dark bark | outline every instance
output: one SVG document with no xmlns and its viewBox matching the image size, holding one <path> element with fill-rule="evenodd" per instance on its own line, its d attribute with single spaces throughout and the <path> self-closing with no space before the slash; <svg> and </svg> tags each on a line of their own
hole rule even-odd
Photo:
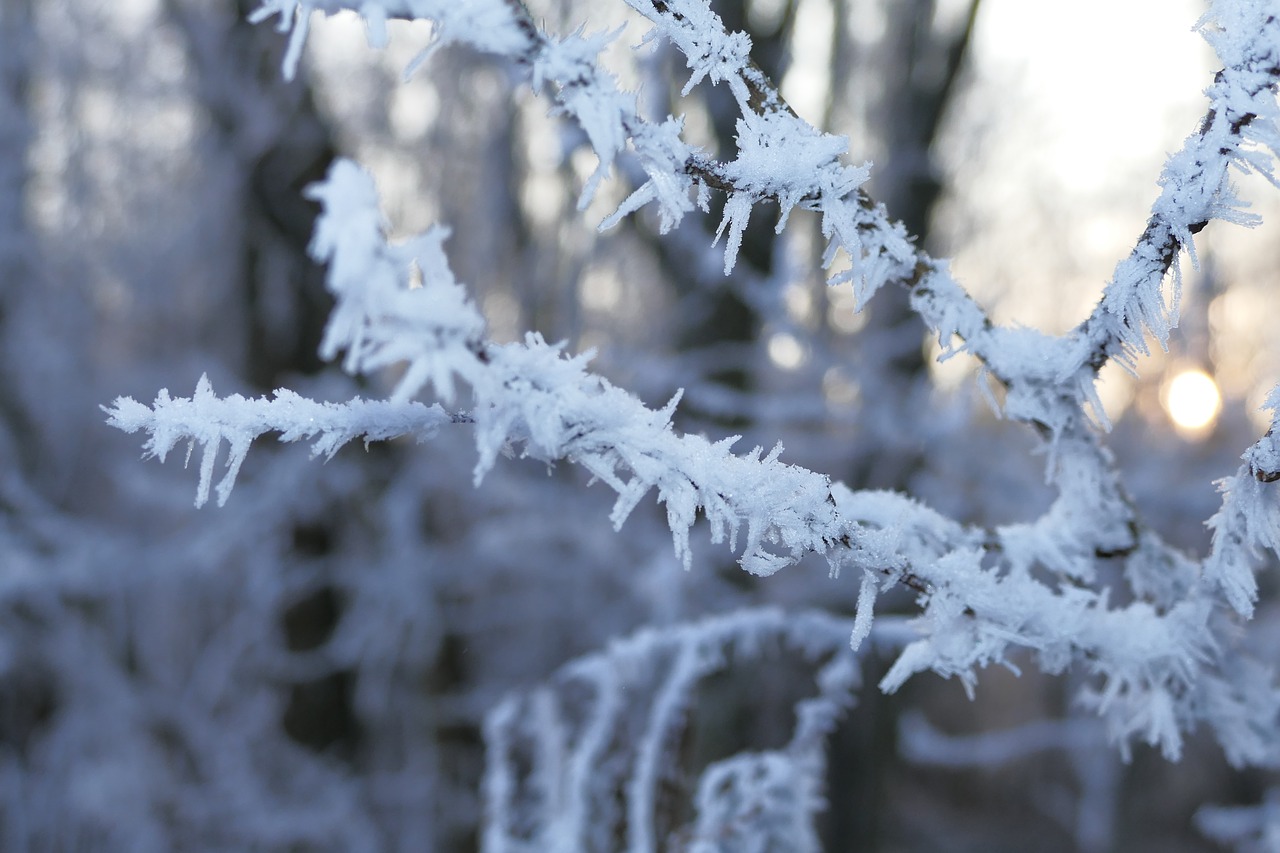
<svg viewBox="0 0 1280 853">
<path fill-rule="evenodd" d="M 31 451 L 19 454 L 18 462 L 29 469 L 33 460 L 43 455 L 40 451 L 41 439 L 23 400 L 21 371 L 29 360 L 18 357 L 15 329 L 20 302 L 29 297 L 35 286 L 33 280 L 37 268 L 33 258 L 34 244 L 27 216 L 28 191 L 30 179 L 28 154 L 34 133 L 30 107 L 34 36 L 33 6 L 31 0 L 7 0 L 0 8 L 0 338 L 4 343 L 4 357 L 0 359 L 0 423 L 10 432 L 16 445 Z"/>
<path fill-rule="evenodd" d="M 884 93 L 875 111 L 878 126 L 886 127 L 886 161 L 873 173 L 872 192 L 923 246 L 928 241 L 933 211 L 943 189 L 933 152 L 947 107 L 955 91 L 968 50 L 980 0 L 972 0 L 959 28 L 939 31 L 935 22 L 938 10 L 936 0 L 908 0 L 891 21 L 891 37 L 885 42 L 893 54 L 886 68 Z M 917 341 L 923 340 L 924 326 L 909 306 L 906 290 L 891 289 L 878 296 L 873 309 L 876 325 L 883 329 L 902 329 Z M 913 346 L 892 354 L 888 369 L 906 379 L 920 377 L 926 367 L 921 347 Z"/>
<path fill-rule="evenodd" d="M 725 279 L 716 272 L 714 281 L 696 272 L 703 265 L 681 241 L 654 237 L 649 244 L 681 307 L 675 317 L 674 345 L 680 350 L 698 349 L 723 344 L 751 345 L 761 337 L 764 322 L 757 307 L 748 299 L 749 282 L 772 273 L 777 235 L 767 208 L 752 213 L 745 230 L 735 270 Z M 788 1 L 772 30 L 753 29 L 747 14 L 747 4 L 736 2 L 712 3 L 728 31 L 745 31 L 752 37 L 752 58 L 771 79 L 780 80 L 788 64 L 787 45 L 794 21 L 795 3 Z M 726 86 L 699 88 L 711 118 L 715 148 L 724 160 L 732 159 L 736 144 L 736 126 L 741 110 Z M 746 364 L 712 371 L 704 378 L 737 391 L 749 391 L 754 385 L 753 371 Z M 696 218 L 700 226 L 689 223 L 685 227 L 701 227 L 707 235 L 692 241 L 699 246 L 708 242 L 720 222 L 725 198 L 721 192 L 713 194 L 710 216 Z M 688 399 L 682 408 L 684 414 L 700 417 L 731 429 L 745 427 L 749 419 L 699 412 L 697 399 Z M 683 72 L 672 69 L 673 79 Z M 680 112 L 674 103 L 670 110 Z"/>
<path fill-rule="evenodd" d="M 231 158 L 238 191 L 240 243 L 234 265 L 234 285 L 245 314 L 247 337 L 242 364 L 246 378 L 261 391 L 280 387 L 288 375 L 316 373 L 322 365 L 317 352 L 331 300 L 324 287 L 324 270 L 310 259 L 306 251 L 318 211 L 301 196 L 305 186 L 323 178 L 338 153 L 333 131 L 319 110 L 303 72 L 292 82 L 283 81 L 279 65 L 285 44 L 270 28 L 252 26 L 245 18 L 257 4 L 246 0 L 212 5 L 170 0 L 167 12 L 185 35 L 193 62 L 197 98 L 205 110 L 222 154 Z"/>
<path fill-rule="evenodd" d="M 870 191 L 923 247 L 929 242 L 933 213 L 944 189 L 933 150 L 962 75 L 981 0 L 970 0 L 964 14 L 950 26 L 939 25 L 937 0 L 911 0 L 894 6 L 887 33 L 875 62 L 884 71 L 880 87 L 868 109 L 871 126 L 883 128 L 885 157 L 872 173 Z M 919 416 L 919 400 L 928 386 L 927 365 L 924 353 L 925 327 L 911 307 L 909 292 L 903 288 L 884 288 L 868 306 L 870 317 L 859 348 L 861 364 L 893 393 L 876 399 L 879 406 L 895 405 L 898 411 L 886 412 L 883 420 L 892 426 L 882 438 L 890 450 L 864 458 L 845 478 L 851 487 L 906 489 L 925 462 L 921 448 L 893 447 L 898 434 L 916 434 L 909 427 L 910 420 Z"/>
<path fill-rule="evenodd" d="M 928 241 L 933 212 L 943 189 L 933 152 L 947 108 L 955 93 L 969 47 L 980 0 L 972 0 L 958 30 L 936 30 L 936 0 L 911 0 L 893 5 L 888 34 L 876 63 L 883 69 L 883 86 L 870 111 L 872 126 L 884 129 L 887 158 L 872 172 L 872 192 L 922 245 Z M 870 686 L 861 692 L 857 707 L 832 735 L 828 780 L 830 809 L 825 817 L 824 836 L 828 849 L 877 849 L 886 842 L 890 782 L 901 762 L 897 755 L 897 719 L 902 697 L 887 696 Z M 928 378 L 923 346 L 926 331 L 918 315 L 910 308 L 907 289 L 885 287 L 867 308 L 871 315 L 859 346 L 861 367 L 878 376 L 888 392 L 876 405 L 896 407 L 890 418 L 901 426 L 903 435 L 919 432 L 908 428 L 909 420 L 920 415 L 914 401 L 927 392 Z M 845 478 L 850 487 L 904 489 L 926 461 L 921 448 L 893 448 L 888 434 L 875 444 L 885 452 L 863 455 Z M 839 51 L 851 49 L 842 26 L 836 28 L 837 67 L 855 65 Z M 863 683 L 875 685 L 886 666 L 870 657 Z"/>
</svg>

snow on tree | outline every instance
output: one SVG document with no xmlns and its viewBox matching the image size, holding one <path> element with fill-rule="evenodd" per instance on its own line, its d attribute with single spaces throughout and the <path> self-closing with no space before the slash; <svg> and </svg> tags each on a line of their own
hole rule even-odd
<svg viewBox="0 0 1280 853">
<path fill-rule="evenodd" d="M 782 445 L 735 452 L 736 436 L 713 439 L 675 429 L 680 394 L 655 409 L 590 370 L 591 353 L 574 355 L 534 334 L 499 345 L 446 257 L 447 227 L 392 242 L 371 175 L 351 160 L 339 159 L 308 193 L 322 208 L 310 249 L 335 300 L 320 352 L 354 375 L 395 375 L 388 399 L 322 404 L 283 389 L 266 398 L 218 397 L 205 377 L 188 399 L 161 391 L 150 407 L 123 396 L 106 410 L 113 427 L 148 434 L 144 451 L 162 460 L 179 445 L 202 454 L 196 500 L 227 504 L 253 440 L 272 431 L 328 457 L 353 438 L 373 442 L 406 435 L 427 443 L 447 426 L 472 432 L 479 486 L 505 455 L 576 465 L 615 494 L 610 520 L 619 531 L 650 493 L 664 507 L 676 558 L 697 572 L 690 532 L 701 526 L 752 575 L 805 571 L 804 557 L 820 555 L 834 584 L 857 584 L 853 618 L 753 609 L 641 634 L 565 666 L 545 686 L 498 703 L 487 719 L 486 850 L 656 849 L 676 838 L 693 850 L 815 849 L 824 777 L 823 738 L 858 677 L 854 658 L 870 642 L 899 649 L 879 688 L 891 693 L 924 671 L 958 679 L 971 695 L 993 663 L 1016 670 L 1025 652 L 1043 673 L 1073 679 L 1079 704 L 1100 719 L 1110 743 L 1127 759 L 1139 741 L 1178 761 L 1190 732 L 1209 731 L 1232 766 L 1276 767 L 1280 737 L 1280 687 L 1267 661 L 1250 652 L 1250 625 L 1261 596 L 1257 571 L 1280 547 L 1275 481 L 1280 480 L 1280 453 L 1271 430 L 1245 451 L 1237 474 L 1222 481 L 1210 552 L 1198 559 L 1169 544 L 1138 511 L 1107 442 L 1108 420 L 1095 389 L 1100 369 L 1114 361 L 1133 371 L 1153 340 L 1163 348 L 1178 320 L 1183 263 L 1198 264 L 1194 237 L 1213 221 L 1257 225 L 1232 188 L 1232 169 L 1276 181 L 1273 158 L 1279 153 L 1280 6 L 1271 1 L 1217 0 L 1198 25 L 1221 61 L 1203 121 L 1168 160 L 1145 228 L 1088 318 L 1061 336 L 995 324 L 941 260 L 930 256 L 864 187 L 874 166 L 847 158 L 858 146 L 801 120 L 751 58 L 751 39 L 727 29 L 705 1 L 627 2 L 653 25 L 645 43 L 669 42 L 688 62 L 686 93 L 698 86 L 724 86 L 737 105 L 737 151 L 718 158 L 685 139 L 682 117 L 647 117 L 600 56 L 617 33 L 552 35 L 515 0 L 450 3 L 427 0 L 268 0 L 253 17 L 291 32 L 283 72 L 295 73 L 313 13 L 355 12 L 365 19 L 372 45 L 384 44 L 388 19 L 430 20 L 434 38 L 421 59 L 447 45 L 497 56 L 579 127 L 598 159 L 578 202 L 585 209 L 615 171 L 639 176 L 602 230 L 651 207 L 664 234 L 723 193 L 719 232 L 726 275 L 739 263 L 748 221 L 776 203 L 778 233 L 808 213 L 819 222 L 830 286 L 852 288 L 859 308 L 900 287 L 947 355 L 975 356 L 1001 417 L 1027 426 L 1039 442 L 1053 501 L 1034 521 L 974 524 L 951 518 L 900 492 L 850 489 L 829 474 L 786 463 Z M 816 666 L 817 696 L 797 703 L 794 737 L 785 748 L 742 753 L 706 767 L 687 823 L 657 826 L 654 802 L 675 755 L 674 734 L 699 682 L 733 652 L 750 661 L 757 645 L 777 640 L 801 649 Z M 1205 833 L 1232 841 L 1271 831 L 1269 813 L 1204 812 Z M 877 599 L 906 589 L 918 613 L 908 624 L 874 616 Z M 213 483 L 224 441 L 226 473 Z M 430 63 L 416 62 L 406 73 L 430 74 Z M 1267 404 L 1280 417 L 1280 391 Z"/>
</svg>

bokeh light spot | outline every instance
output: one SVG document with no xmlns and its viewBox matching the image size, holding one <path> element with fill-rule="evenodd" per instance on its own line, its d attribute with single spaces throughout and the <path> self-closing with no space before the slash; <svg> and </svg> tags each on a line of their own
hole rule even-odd
<svg viewBox="0 0 1280 853">
<path fill-rule="evenodd" d="M 1215 421 L 1221 410 L 1222 398 L 1216 382 L 1202 370 L 1192 369 L 1180 372 L 1168 384 L 1165 395 L 1165 407 L 1174 423 L 1181 429 L 1193 431 L 1205 429 Z"/>
</svg>

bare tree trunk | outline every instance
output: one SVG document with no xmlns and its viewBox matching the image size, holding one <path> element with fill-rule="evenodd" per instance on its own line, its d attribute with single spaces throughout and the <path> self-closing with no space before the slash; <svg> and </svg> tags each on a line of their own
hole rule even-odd
<svg viewBox="0 0 1280 853">
<path fill-rule="evenodd" d="M 287 374 L 314 373 L 322 367 L 317 352 L 330 301 L 324 287 L 323 270 L 311 261 L 306 251 L 317 211 L 302 196 L 303 187 L 322 178 L 338 152 L 330 127 L 320 114 L 304 77 L 288 84 L 281 79 L 280 64 L 283 42 L 268 28 L 251 26 L 245 18 L 257 3 L 240 0 L 213 3 L 190 0 L 169 0 L 166 11 L 186 35 L 196 79 L 196 96 L 212 123 L 219 157 L 227 161 L 229 180 L 236 182 L 233 204 L 238 205 L 238 255 L 231 269 L 249 330 L 242 359 L 243 374 L 256 386 L 267 391 L 278 387 Z"/>
<path fill-rule="evenodd" d="M 23 360 L 13 358 L 13 329 L 20 299 L 33 284 L 32 240 L 26 214 L 30 173 L 28 155 L 34 133 L 29 104 L 34 38 L 31 0 L 6 0 L 0 7 L 0 341 L 4 342 L 4 357 L 0 357 L 0 419 L 20 447 L 37 438 L 21 400 L 19 370 Z M 29 454 L 19 454 L 19 461 L 31 459 Z"/>
<path fill-rule="evenodd" d="M 871 125 L 884 129 L 885 159 L 872 174 L 871 193 L 923 244 L 929 240 L 932 215 L 943 189 L 932 150 L 965 63 L 981 0 L 969 0 L 966 11 L 949 26 L 939 26 L 937 0 L 908 0 L 892 6 L 883 56 L 876 63 L 886 70 L 883 88 L 869 110 Z M 885 421 L 897 425 L 914 416 L 916 395 L 906 390 L 922 388 L 925 384 L 924 329 L 904 290 L 895 288 L 878 294 L 869 309 L 872 316 L 860 352 L 862 360 L 881 362 L 875 372 L 901 392 L 889 398 L 906 403 L 902 411 L 886 413 Z M 922 454 L 903 447 L 901 453 L 880 453 L 849 475 L 850 486 L 905 489 L 923 461 Z M 890 442 L 899 428 L 895 425 L 884 438 Z"/>
<path fill-rule="evenodd" d="M 7 0 L 0 8 L 0 262 L 3 266 L 6 293 L 15 286 L 14 269 L 23 262 L 26 225 L 24 212 L 28 177 L 27 153 L 32 135 L 32 127 L 28 109 L 28 96 L 31 79 L 32 45 L 34 41 L 32 30 L 31 0 Z"/>
<path fill-rule="evenodd" d="M 886 158 L 873 173 L 872 194 L 923 243 L 928 239 L 933 211 L 943 190 L 932 150 L 968 54 L 980 0 L 972 0 L 956 28 L 937 30 L 937 0 L 907 0 L 892 3 L 883 55 L 875 63 L 884 70 L 883 87 L 869 110 L 870 125 L 883 129 Z M 884 816 L 891 813 L 888 800 L 892 781 L 901 766 L 897 745 L 899 709 L 910 704 L 903 695 L 886 695 L 873 688 L 887 669 L 888 663 L 871 654 L 864 661 L 864 687 L 853 710 L 832 735 L 828 790 L 831 807 L 824 817 L 824 836 L 830 849 L 842 849 L 854 840 L 868 850 L 886 845 Z M 904 289 L 891 288 L 877 294 L 868 309 L 872 316 L 858 343 L 859 359 L 878 380 L 894 386 L 876 400 L 890 428 L 873 440 L 873 446 L 889 451 L 865 455 L 845 479 L 854 488 L 876 487 L 904 490 L 925 461 L 923 448 L 894 447 L 895 427 L 919 416 L 918 398 L 930 392 L 923 346 L 925 330 Z M 840 51 L 851 49 L 842 26 L 836 28 L 837 75 L 841 66 Z M 919 434 L 909 428 L 898 434 Z"/>
</svg>

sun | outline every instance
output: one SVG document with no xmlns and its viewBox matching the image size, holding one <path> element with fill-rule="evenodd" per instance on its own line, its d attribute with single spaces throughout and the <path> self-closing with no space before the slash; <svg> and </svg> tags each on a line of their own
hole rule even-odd
<svg viewBox="0 0 1280 853">
<path fill-rule="evenodd" d="M 1177 427 L 1189 431 L 1199 431 L 1210 427 L 1218 417 L 1222 406 L 1222 398 L 1218 386 L 1211 376 L 1199 369 L 1188 369 L 1177 374 L 1167 385 L 1163 396 L 1166 410 Z"/>
</svg>

